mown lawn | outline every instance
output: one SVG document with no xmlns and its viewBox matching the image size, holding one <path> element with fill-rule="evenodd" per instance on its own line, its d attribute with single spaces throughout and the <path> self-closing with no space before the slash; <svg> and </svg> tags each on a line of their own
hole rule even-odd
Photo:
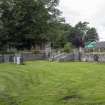
<svg viewBox="0 0 105 105">
<path fill-rule="evenodd" d="M 105 64 L 89 63 L 74 63 L 76 62 L 70 63 L 66 63 L 48 62 L 39 61 L 35 62 L 29 62 L 24 65 L 6 64 L 0 64 L 0 105 L 105 105 Z"/>
</svg>

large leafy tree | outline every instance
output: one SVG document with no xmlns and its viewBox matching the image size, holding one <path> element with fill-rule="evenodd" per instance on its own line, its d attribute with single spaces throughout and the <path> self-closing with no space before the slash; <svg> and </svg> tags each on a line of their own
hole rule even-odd
<svg viewBox="0 0 105 105">
<path fill-rule="evenodd" d="M 63 23 L 54 23 L 56 24 L 51 24 L 51 26 L 50 30 L 48 34 L 49 34 L 49 41 L 50 41 L 53 48 L 63 48 L 66 43 L 68 42 L 67 37 L 69 35 L 71 26 L 69 24 Z"/>
<path fill-rule="evenodd" d="M 89 28 L 86 34 L 85 41 L 86 42 L 98 41 L 99 39 L 98 34 L 95 28 Z"/>
<path fill-rule="evenodd" d="M 68 41 L 72 42 L 73 45 L 78 48 L 79 47 L 84 47 L 84 45 L 85 43 L 91 41 L 89 42 L 93 41 L 97 41 L 98 39 L 98 34 L 95 28 L 92 28 L 87 25 L 90 23 L 86 22 L 81 22 L 77 23 L 73 28 L 72 26 L 70 33 L 68 37 Z"/>
<path fill-rule="evenodd" d="M 4 45 L 4 47 L 8 47 L 25 48 L 30 48 L 36 44 L 40 44 L 45 42 L 49 39 L 46 33 L 48 32 L 50 24 L 56 21 L 60 20 L 61 19 L 57 17 L 60 13 L 60 12 L 56 7 L 58 3 L 58 0 L 0 0 L 0 36 L 1 37 L 0 41 L 0 45 Z"/>
</svg>

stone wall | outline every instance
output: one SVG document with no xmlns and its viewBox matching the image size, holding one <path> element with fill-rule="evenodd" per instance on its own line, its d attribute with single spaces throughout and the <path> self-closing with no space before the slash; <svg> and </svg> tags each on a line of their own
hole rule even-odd
<svg viewBox="0 0 105 105">
<path fill-rule="evenodd" d="M 5 63 L 14 62 L 14 60 L 17 56 L 21 56 L 23 59 L 23 61 L 31 61 L 40 60 L 44 60 L 48 57 L 45 56 L 45 54 L 35 54 L 29 53 L 25 53 L 21 55 L 17 54 L 13 55 L 14 54 L 8 54 L 0 55 L 0 63 Z"/>
<path fill-rule="evenodd" d="M 29 53 L 26 53 L 22 54 L 22 56 L 24 61 L 28 61 L 41 60 L 45 60 L 46 58 L 45 54 L 35 54 Z"/>
<path fill-rule="evenodd" d="M 97 62 L 95 61 L 100 62 L 105 62 L 105 54 L 99 54 L 101 55 L 97 54 L 99 55 L 93 54 L 84 54 L 80 55 L 77 53 L 73 54 L 75 53 L 72 53 L 68 54 L 62 54 L 62 57 L 60 54 L 59 58 L 57 55 L 54 59 L 54 61 L 80 61 L 80 57 L 81 59 L 81 61 L 86 62 Z M 24 62 L 25 61 L 29 61 L 42 60 L 46 60 L 48 57 L 44 54 L 37 54 L 29 53 L 25 53 L 21 55 L 14 54 L 16 55 L 11 54 L 13 55 L 9 54 L 8 56 L 7 54 L 3 55 L 0 55 L 0 63 L 3 63 L 14 62 L 14 58 L 16 58 L 18 56 L 22 56 Z"/>
<path fill-rule="evenodd" d="M 3 61 L 3 57 L 4 56 L 0 55 L 0 63 L 4 62 Z"/>
<path fill-rule="evenodd" d="M 90 62 L 105 62 L 105 54 L 99 54 L 101 55 L 97 54 L 99 55 L 95 54 L 81 54 L 77 53 L 73 54 L 75 53 L 71 53 L 69 54 L 63 54 L 62 56 L 58 56 L 55 60 L 54 58 L 54 61 L 59 61 L 63 62 L 68 61 L 77 61 Z"/>
<path fill-rule="evenodd" d="M 87 54 L 83 55 L 81 59 L 83 60 L 81 61 L 92 62 L 105 62 L 105 54 Z"/>
</svg>

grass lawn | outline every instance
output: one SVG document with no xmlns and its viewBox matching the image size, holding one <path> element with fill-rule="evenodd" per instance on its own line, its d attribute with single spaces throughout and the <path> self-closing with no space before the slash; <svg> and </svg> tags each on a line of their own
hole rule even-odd
<svg viewBox="0 0 105 105">
<path fill-rule="evenodd" d="M 66 63 L 48 62 L 39 61 L 35 62 L 28 62 L 24 65 L 4 64 L 0 64 L 0 105 L 105 105 L 105 64 L 85 63 L 74 63 L 76 62 L 70 63 Z"/>
</svg>

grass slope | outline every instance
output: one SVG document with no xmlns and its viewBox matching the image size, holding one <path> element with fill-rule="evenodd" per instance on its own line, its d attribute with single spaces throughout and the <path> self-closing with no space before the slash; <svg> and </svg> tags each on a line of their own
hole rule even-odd
<svg viewBox="0 0 105 105">
<path fill-rule="evenodd" d="M 0 105 L 105 105 L 105 65 L 103 64 L 79 63 L 67 63 L 45 62 L 40 61 L 36 62 L 29 62 L 24 65 L 18 66 L 20 65 L 6 64 L 0 64 Z"/>
</svg>

